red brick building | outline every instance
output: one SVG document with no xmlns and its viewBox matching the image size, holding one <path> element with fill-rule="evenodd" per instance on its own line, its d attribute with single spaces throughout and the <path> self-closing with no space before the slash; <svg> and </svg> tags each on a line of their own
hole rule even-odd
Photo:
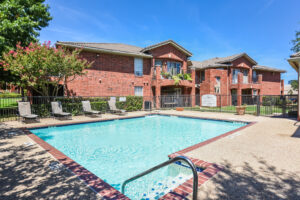
<svg viewBox="0 0 300 200">
<path fill-rule="evenodd" d="M 239 105 L 243 104 L 242 100 L 242 96 L 253 95 L 283 95 L 284 91 L 284 82 L 281 78 L 281 74 L 286 71 L 278 69 L 260 65 L 245 53 L 238 54 L 226 57 L 218 57 L 206 60 L 201 62 L 197 61 L 189 61 L 189 67 L 196 69 L 196 95 L 211 94 L 222 96 L 222 105 Z M 197 104 L 201 105 L 201 97 L 197 103 Z"/>
<path fill-rule="evenodd" d="M 254 60 L 244 53 L 223 58 L 214 58 L 201 62 L 188 60 L 193 54 L 172 40 L 168 40 L 145 48 L 125 44 L 111 43 L 92 43 L 70 42 L 57 42 L 56 46 L 64 46 L 68 48 L 83 48 L 82 57 L 94 62 L 92 67 L 86 70 L 87 74 L 77 78 L 68 84 L 67 92 L 73 95 L 82 96 L 119 96 L 138 95 L 151 98 L 155 96 L 158 107 L 160 101 L 158 101 L 160 96 L 173 96 L 184 95 L 191 96 L 191 105 L 197 104 L 201 105 L 201 100 L 200 95 L 207 94 L 225 95 L 240 94 L 280 95 L 283 91 L 283 82 L 280 78 L 280 73 L 285 71 L 277 69 L 258 65 Z M 181 74 L 186 74 L 190 74 L 191 80 L 182 80 L 176 85 L 172 77 Z M 229 104 L 233 103 L 224 100 L 224 104 Z"/>
</svg>

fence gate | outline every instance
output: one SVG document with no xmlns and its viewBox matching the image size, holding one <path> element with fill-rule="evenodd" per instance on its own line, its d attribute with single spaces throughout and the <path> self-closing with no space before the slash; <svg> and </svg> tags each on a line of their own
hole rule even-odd
<svg viewBox="0 0 300 200">
<path fill-rule="evenodd" d="M 297 116 L 298 106 L 298 96 L 296 95 L 264 95 L 266 96 L 262 96 L 260 101 L 259 110 L 260 110 L 259 115 L 268 116 L 288 117 L 295 117 Z"/>
</svg>

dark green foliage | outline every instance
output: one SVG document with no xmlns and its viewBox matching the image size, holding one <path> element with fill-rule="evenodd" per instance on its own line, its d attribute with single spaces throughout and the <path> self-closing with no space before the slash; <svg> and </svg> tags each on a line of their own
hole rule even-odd
<svg viewBox="0 0 300 200">
<path fill-rule="evenodd" d="M 293 47 L 291 49 L 294 53 L 295 51 L 295 53 L 300 51 L 300 31 L 296 31 L 295 38 L 296 39 L 292 40 Z"/>
<path fill-rule="evenodd" d="M 49 12 L 49 5 L 44 4 L 44 0 L 2 0 L 0 3 L 0 59 L 4 52 L 14 49 L 19 42 L 21 46 L 27 46 L 31 42 L 38 42 L 39 31 L 44 27 L 48 26 L 48 22 L 52 19 Z M 7 82 L 12 82 L 17 81 L 19 77 L 14 75 L 8 71 L 4 71 L 0 65 L 0 81 Z"/>
<path fill-rule="evenodd" d="M 292 90 L 298 91 L 298 80 L 292 80 L 291 82 L 291 86 Z"/>
<path fill-rule="evenodd" d="M 99 111 L 103 111 L 104 112 L 108 110 L 108 107 L 107 98 L 103 98 L 85 97 L 80 97 L 70 98 L 62 97 L 58 97 L 53 99 L 49 98 L 45 98 L 40 100 L 40 101 L 35 100 L 33 104 L 32 105 L 32 109 L 33 113 L 39 115 L 40 117 L 44 117 L 51 116 L 51 101 L 59 101 L 62 103 L 63 111 L 71 113 L 73 116 L 80 115 L 84 115 L 81 101 L 88 100 L 90 101 L 92 109 Z"/>
<path fill-rule="evenodd" d="M 38 42 L 37 38 L 39 35 L 39 31 L 44 27 L 48 26 L 48 22 L 52 19 L 49 12 L 49 5 L 44 4 L 44 0 L 4 0 L 0 2 L 0 52 L 1 56 L 4 51 L 10 50 L 16 47 L 17 43 L 20 42 L 22 46 L 27 46 L 31 42 Z"/>
<path fill-rule="evenodd" d="M 281 99 L 279 98 L 281 97 L 275 96 L 264 96 L 262 100 L 262 105 L 265 106 L 281 106 L 283 104 L 283 100 Z"/>
<path fill-rule="evenodd" d="M 31 105 L 32 113 L 38 114 L 36 115 L 39 115 L 39 117 L 47 117 L 51 116 L 51 105 L 49 104 L 33 104 Z"/>
<path fill-rule="evenodd" d="M 122 109 L 128 111 L 135 111 L 142 110 L 143 106 L 143 97 L 137 96 L 127 96 L 125 102 L 120 102 L 118 97 L 117 99 L 116 106 L 118 109 Z"/>
</svg>

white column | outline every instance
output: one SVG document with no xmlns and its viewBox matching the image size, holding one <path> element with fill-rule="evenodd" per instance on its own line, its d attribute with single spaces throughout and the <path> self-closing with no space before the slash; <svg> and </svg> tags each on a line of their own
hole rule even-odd
<svg viewBox="0 0 300 200">
<path fill-rule="evenodd" d="M 299 103 L 300 97 L 300 63 L 298 63 L 298 115 L 297 118 L 299 122 L 300 120 L 300 101 Z"/>
</svg>

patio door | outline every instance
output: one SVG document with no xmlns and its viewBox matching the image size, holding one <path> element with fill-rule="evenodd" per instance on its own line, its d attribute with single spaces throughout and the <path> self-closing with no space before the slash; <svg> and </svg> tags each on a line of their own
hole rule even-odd
<svg viewBox="0 0 300 200">
<path fill-rule="evenodd" d="M 236 89 L 232 89 L 231 92 L 232 101 L 232 105 L 235 106 L 237 105 L 237 90 Z"/>
</svg>

